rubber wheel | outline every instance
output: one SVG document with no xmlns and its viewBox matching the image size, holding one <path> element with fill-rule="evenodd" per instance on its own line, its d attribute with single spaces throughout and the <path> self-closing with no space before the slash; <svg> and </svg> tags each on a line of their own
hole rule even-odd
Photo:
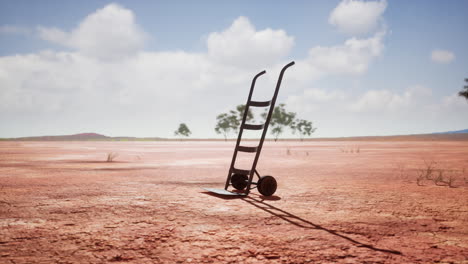
<svg viewBox="0 0 468 264">
<path fill-rule="evenodd" d="M 273 176 L 262 176 L 259 180 L 257 186 L 258 191 L 263 195 L 265 196 L 269 196 L 273 195 L 276 191 L 277 187 L 277 182 Z"/>
<path fill-rule="evenodd" d="M 231 182 L 233 187 L 238 190 L 242 190 L 246 188 L 247 186 L 248 177 L 247 175 L 239 174 L 233 174 L 231 177 Z"/>
</svg>

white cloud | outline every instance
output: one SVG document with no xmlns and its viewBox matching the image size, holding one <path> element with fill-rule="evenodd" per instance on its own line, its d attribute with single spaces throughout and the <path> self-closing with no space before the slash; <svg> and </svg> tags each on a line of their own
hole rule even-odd
<svg viewBox="0 0 468 264">
<path fill-rule="evenodd" d="M 10 116 L 31 116 L 40 115 L 44 118 L 60 115 L 74 116 L 63 121 L 66 128 L 79 130 L 91 122 L 103 121 L 93 125 L 97 130 L 111 135 L 117 131 L 124 131 L 118 134 L 147 135 L 152 129 L 158 136 L 172 136 L 173 127 L 179 122 L 199 119 L 198 124 L 190 126 L 195 131 L 203 131 L 198 136 L 206 136 L 206 131 L 211 131 L 215 113 L 235 102 L 245 101 L 245 90 L 238 87 L 248 87 L 253 71 L 240 66 L 246 62 L 226 60 L 233 52 L 245 60 L 259 60 L 264 64 L 273 64 L 288 52 L 293 44 L 293 38 L 286 35 L 285 31 L 268 29 L 256 31 L 246 18 L 238 18 L 231 27 L 221 33 L 215 33 L 223 40 L 233 40 L 236 32 L 246 38 L 245 53 L 230 46 L 224 57 L 220 53 L 218 39 L 212 38 L 206 53 L 193 53 L 181 51 L 148 52 L 142 49 L 144 34 L 137 26 L 132 12 L 118 5 L 111 4 L 86 17 L 78 26 L 69 33 L 57 28 L 38 27 L 39 37 L 72 49 L 60 52 L 51 50 L 37 53 L 0 57 L 0 117 L 3 121 Z M 279 40 L 280 46 L 272 46 L 270 42 Z M 105 32 L 105 28 L 115 28 L 113 32 Z M 20 119 L 13 119 L 10 127 L 15 127 L 14 123 Z M 118 123 L 136 124 L 122 126 Z M 144 126 L 150 127 L 142 132 Z M 50 122 L 56 122 L 54 117 Z"/>
<path fill-rule="evenodd" d="M 370 90 L 365 93 L 362 97 L 358 99 L 358 101 L 352 104 L 350 108 L 356 111 L 374 111 L 379 110 L 382 108 L 388 108 L 386 107 L 394 108 L 394 106 L 405 104 L 407 103 L 407 98 L 401 96 L 396 94 L 394 94 L 390 91 L 386 90 Z"/>
<path fill-rule="evenodd" d="M 118 59 L 132 55 L 141 50 L 144 46 L 146 35 L 136 23 L 133 12 L 117 4 L 110 4 L 87 16 L 79 25 L 79 26 L 70 32 L 65 32 L 56 28 L 51 28 L 39 27 L 38 30 L 41 37 L 46 40 L 75 49 L 86 55 L 97 58 L 104 59 Z"/>
<path fill-rule="evenodd" d="M 309 51 L 308 57 L 304 60 L 298 61 L 299 70 L 294 73 L 296 79 L 305 81 L 309 81 L 317 79 L 325 75 L 336 74 L 349 74 L 356 75 L 365 73 L 374 59 L 378 58 L 382 53 L 384 49 L 383 39 L 385 35 L 385 31 L 381 31 L 368 38 L 364 39 L 353 38 L 346 40 L 345 44 L 327 47 L 319 46 L 311 48 Z"/>
<path fill-rule="evenodd" d="M 466 98 L 459 96 L 458 92 L 453 94 L 446 96 L 444 96 L 442 100 L 443 104 L 443 107 L 448 108 L 453 108 L 451 107 L 458 109 L 466 108 L 467 104 L 468 106 Z"/>
<path fill-rule="evenodd" d="M 295 102 L 308 101 L 306 102 L 317 103 L 327 103 L 334 100 L 343 100 L 345 96 L 344 92 L 340 91 L 328 91 L 321 89 L 313 88 L 309 88 L 311 89 L 305 89 L 301 95 L 297 96 L 291 96 L 287 99 L 290 100 L 290 104 L 295 104 Z"/>
<path fill-rule="evenodd" d="M 350 105 L 350 110 L 359 112 L 372 111 L 399 111 L 406 110 L 410 107 L 421 106 L 420 102 L 424 101 L 432 95 L 432 91 L 429 89 L 419 85 L 418 85 L 407 88 L 402 94 L 397 93 L 387 90 L 370 90 L 365 93 L 357 99 L 357 101 Z"/>
<path fill-rule="evenodd" d="M 434 96 L 431 89 L 420 85 L 413 85 L 400 92 L 382 89 L 363 91 L 359 93 L 352 91 L 317 89 L 308 89 L 301 93 L 288 96 L 286 101 L 290 109 L 301 114 L 301 118 L 312 120 L 320 128 L 315 136 L 371 135 L 421 133 L 435 132 L 453 129 L 454 125 L 460 129 L 467 125 L 464 113 L 468 112 L 468 105 L 465 99 L 454 94 L 444 97 Z"/>
<path fill-rule="evenodd" d="M 159 136 L 172 136 L 172 132 L 180 122 L 187 122 L 195 137 L 215 136 L 213 129 L 216 114 L 244 101 L 253 74 L 267 66 L 274 70 L 269 70 L 266 78 L 259 80 L 258 87 L 268 86 L 266 95 L 271 96 L 271 82 L 276 81 L 277 74 L 294 43 L 294 38 L 281 29 L 256 29 L 247 18 L 239 17 L 227 29 L 208 34 L 206 52 L 164 51 L 153 52 L 144 50 L 145 33 L 139 27 L 132 12 L 118 5 L 111 4 L 89 15 L 74 29 L 68 32 L 58 28 L 39 28 L 40 36 L 44 39 L 72 49 L 65 51 L 49 51 L 0 57 L 0 131 L 18 137 L 18 127 L 33 127 L 35 131 L 23 133 L 32 134 L 63 133 L 60 127 L 71 133 L 91 130 L 112 135 Z M 375 121 L 382 113 L 402 117 L 409 111 L 413 115 L 420 113 L 417 119 L 427 113 L 425 103 L 449 111 L 456 101 L 459 109 L 466 109 L 468 104 L 462 104 L 453 97 L 444 99 L 445 104 L 437 101 L 424 88 L 413 87 L 399 93 L 388 90 L 374 90 L 356 95 L 348 90 L 325 90 L 313 87 L 313 81 L 328 75 L 360 75 L 366 72 L 374 60 L 383 55 L 385 31 L 379 31 L 369 37 L 351 37 L 343 43 L 331 46 L 319 46 L 311 48 L 307 56 L 296 61 L 297 65 L 287 72 L 285 81 L 289 91 L 298 91 L 287 99 L 288 109 L 298 112 L 299 117 L 313 120 L 323 135 L 339 135 L 347 123 L 363 123 Z M 330 129 L 338 127 L 339 131 L 334 133 Z M 375 115 L 367 120 L 363 116 Z"/>
<path fill-rule="evenodd" d="M 386 0 L 376 1 L 343 0 L 331 13 L 329 17 L 329 23 L 337 27 L 341 31 L 347 34 L 354 35 L 360 35 L 367 34 L 376 29 L 379 23 L 383 20 L 382 16 L 387 6 Z"/>
<path fill-rule="evenodd" d="M 11 25 L 1 25 L 0 28 L 0 34 L 15 34 L 26 35 L 31 33 L 30 29 L 26 28 L 26 27 Z"/>
<path fill-rule="evenodd" d="M 286 98 L 286 103 L 291 110 L 298 113 L 305 114 L 314 114 L 314 117 L 310 119 L 313 120 L 316 118 L 316 113 L 320 113 L 330 108 L 334 108 L 336 104 L 342 104 L 346 99 L 347 94 L 341 90 L 328 90 L 317 88 L 310 88 L 303 90 L 303 92 L 297 95 L 291 95 Z"/>
<path fill-rule="evenodd" d="M 77 27 L 69 32 L 54 27 L 37 29 L 41 38 L 72 49 L 68 51 L 44 51 L 39 53 L 0 57 L 0 88 L 0 111 L 2 119 L 22 113 L 33 113 L 51 117 L 61 113 L 65 116 L 77 116 L 71 120 L 65 120 L 67 128 L 84 127 L 94 120 L 104 120 L 93 125 L 110 134 L 118 128 L 121 134 L 146 135 L 152 129 L 156 131 L 170 131 L 166 135 L 159 132 L 159 136 L 169 136 L 178 122 L 187 122 L 186 115 L 199 123 L 192 129 L 197 137 L 197 130 L 204 131 L 198 136 L 206 136 L 213 125 L 215 114 L 229 107 L 230 103 L 243 102 L 253 74 L 257 69 L 270 68 L 268 75 L 259 82 L 260 95 L 271 96 L 271 89 L 262 94 L 262 86 L 273 86 L 285 58 L 294 44 L 294 38 L 281 29 L 256 29 L 246 17 L 239 17 L 227 29 L 209 34 L 206 43 L 208 51 L 199 53 L 179 51 L 151 52 L 143 50 L 145 34 L 136 23 L 132 11 L 115 4 L 110 4 L 84 18 Z M 328 74 L 362 74 L 374 58 L 382 54 L 384 33 L 377 33 L 371 37 L 362 39 L 352 38 L 341 45 L 312 48 L 308 57 L 297 61 L 297 65 L 286 76 L 291 86 L 298 82 L 306 83 Z M 340 93 L 327 93 L 312 89 L 304 93 L 305 98 L 323 102 L 329 102 L 341 97 Z M 118 122 L 134 124 L 122 126 Z M 139 131 L 147 125 L 146 132 Z M 120 118 L 107 118 L 116 115 Z M 156 120 L 149 124 L 147 120 Z M 114 126 L 108 122 L 117 122 Z"/>
<path fill-rule="evenodd" d="M 382 40 L 384 35 L 383 31 L 367 39 L 362 39 L 352 38 L 347 40 L 343 45 L 328 47 L 315 47 L 310 50 L 308 60 L 314 65 L 322 71 L 333 73 L 344 73 L 359 74 L 365 72 L 367 69 L 371 60 L 376 57 L 380 56 L 383 50 L 383 45 Z"/>
<path fill-rule="evenodd" d="M 455 59 L 455 56 L 453 52 L 446 50 L 433 50 L 431 53 L 431 60 L 437 63 L 447 64 L 451 62 Z"/>
<path fill-rule="evenodd" d="M 335 110 L 346 112 L 371 113 L 377 113 L 405 111 L 412 107 L 421 106 L 432 93 L 431 90 L 417 84 L 416 86 L 409 87 L 400 93 L 394 92 L 390 90 L 369 90 L 360 94 L 356 94 L 342 90 L 329 90 L 313 88 L 304 90 L 300 95 L 290 95 L 287 99 L 288 105 L 292 105 L 298 112 L 309 112 L 316 109 L 331 108 Z"/>
<path fill-rule="evenodd" d="M 265 67 L 277 62 L 288 54 L 294 44 L 294 38 L 287 35 L 284 30 L 274 30 L 269 28 L 258 31 L 255 28 L 246 17 L 238 17 L 229 28 L 221 32 L 214 32 L 209 35 L 207 40 L 208 54 L 211 60 L 224 64 L 234 65 L 242 67 L 262 66 Z"/>
<path fill-rule="evenodd" d="M 38 25 L 37 30 L 38 32 L 40 37 L 45 40 L 58 44 L 65 46 L 72 46 L 69 42 L 70 34 L 67 33 L 57 28 L 53 27 L 50 28 L 39 26 Z"/>
</svg>

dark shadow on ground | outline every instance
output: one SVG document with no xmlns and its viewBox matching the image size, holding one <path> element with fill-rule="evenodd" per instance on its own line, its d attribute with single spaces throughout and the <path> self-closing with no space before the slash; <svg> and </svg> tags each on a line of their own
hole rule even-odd
<svg viewBox="0 0 468 264">
<path fill-rule="evenodd" d="M 64 159 L 62 160 L 56 160 L 53 162 L 58 163 L 62 163 L 81 164 L 100 164 L 105 163 L 103 164 L 109 163 L 107 164 L 118 163 L 131 163 L 127 161 L 116 161 L 96 160 L 70 160 Z"/>
<path fill-rule="evenodd" d="M 219 182 L 215 182 L 193 181 L 151 181 L 148 183 L 152 183 L 156 185 L 167 185 L 186 186 L 197 186 L 201 188 L 208 186 L 219 186 Z"/>
<path fill-rule="evenodd" d="M 349 241 L 357 246 L 367 248 L 376 251 L 399 255 L 403 255 L 400 251 L 385 249 L 377 248 L 371 245 L 363 243 L 342 234 L 338 233 L 338 231 L 332 230 L 319 225 L 295 215 L 292 214 L 279 208 L 264 202 L 265 199 L 260 198 L 260 199 L 253 198 L 250 196 L 246 197 L 239 197 L 244 201 L 277 217 L 296 226 L 307 229 L 314 229 L 321 230 Z"/>
<path fill-rule="evenodd" d="M 89 171 L 136 171 L 147 170 L 151 170 L 160 169 L 157 167 L 124 167 L 122 168 L 101 168 L 83 169 L 76 169 L 74 170 Z"/>
<path fill-rule="evenodd" d="M 258 195 L 258 199 L 251 196 L 234 196 L 222 195 L 206 191 L 201 193 L 206 194 L 223 199 L 228 200 L 236 199 L 240 199 L 281 219 L 296 226 L 307 229 L 314 229 L 321 230 L 349 241 L 359 247 L 362 247 L 377 251 L 391 254 L 402 255 L 400 251 L 388 249 L 377 248 L 371 245 L 360 242 L 345 235 L 341 234 L 334 230 L 326 228 L 320 225 L 316 224 L 312 222 L 290 213 L 279 208 L 264 202 L 266 200 L 274 201 L 276 200 L 280 200 L 281 198 L 277 196 L 271 196 L 269 197 Z"/>
<path fill-rule="evenodd" d="M 270 196 L 266 196 L 255 194 L 250 194 L 251 196 L 254 195 L 258 197 L 262 202 L 266 200 L 271 201 L 276 201 L 281 200 L 281 197 L 274 195 Z"/>
<path fill-rule="evenodd" d="M 235 199 L 246 198 L 242 196 L 230 195 L 222 195 L 207 191 L 202 191 L 203 194 L 205 194 L 219 198 L 226 200 L 230 200 Z"/>
<path fill-rule="evenodd" d="M 232 199 L 245 198 L 245 196 L 239 195 L 224 195 L 215 193 L 208 191 L 207 191 L 202 192 L 202 193 L 217 197 L 217 198 L 226 199 Z M 258 197 L 263 201 L 266 200 L 274 201 L 281 200 L 281 197 L 273 195 L 274 196 L 269 196 L 255 195 Z M 253 195 L 251 194 L 250 194 L 248 195 Z"/>
</svg>

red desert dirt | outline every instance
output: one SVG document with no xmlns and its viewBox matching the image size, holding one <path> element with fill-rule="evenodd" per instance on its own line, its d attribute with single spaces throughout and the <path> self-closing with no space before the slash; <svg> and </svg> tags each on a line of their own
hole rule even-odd
<svg viewBox="0 0 468 264">
<path fill-rule="evenodd" d="M 102 263 L 106 262 L 137 263 L 468 263 L 468 141 L 422 141 L 307 141 L 265 142 L 257 169 L 263 175 L 272 175 L 278 180 L 278 190 L 272 197 L 263 197 L 255 190 L 246 198 L 217 196 L 206 192 L 201 188 L 223 188 L 235 142 L 205 141 L 177 142 L 173 141 L 151 142 L 0 142 L 0 263 Z M 244 156 L 237 167 L 247 166 L 251 157 Z M 105 162 L 112 152 L 116 155 L 112 162 Z"/>
</svg>

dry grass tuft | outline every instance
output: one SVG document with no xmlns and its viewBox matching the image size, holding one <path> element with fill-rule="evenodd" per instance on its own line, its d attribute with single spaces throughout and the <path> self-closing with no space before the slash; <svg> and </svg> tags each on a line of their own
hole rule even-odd
<svg viewBox="0 0 468 264">
<path fill-rule="evenodd" d="M 343 153 L 357 153 L 357 154 L 361 152 L 360 146 L 350 146 L 352 147 L 340 148 L 340 151 Z"/>
<path fill-rule="evenodd" d="M 441 166 L 437 166 L 438 163 L 432 160 L 430 161 L 424 160 L 424 166 L 417 170 L 416 180 L 417 186 L 424 186 L 424 182 L 428 181 L 433 183 L 438 186 L 446 186 L 452 188 L 456 188 L 455 182 L 460 178 L 465 177 L 465 168 L 460 170 L 456 169 L 450 169 L 442 168 Z"/>
<path fill-rule="evenodd" d="M 114 160 L 118 155 L 118 153 L 112 152 L 111 152 L 107 154 L 107 160 L 105 161 L 109 162 L 113 162 Z"/>
<path fill-rule="evenodd" d="M 417 171 L 417 185 L 419 186 L 423 186 L 424 184 L 422 183 L 426 180 L 430 180 L 430 181 L 434 179 L 434 176 L 433 176 L 436 164 L 436 162 L 432 160 L 430 161 L 426 161 L 428 160 L 424 159 L 424 166 Z"/>
<path fill-rule="evenodd" d="M 434 179 L 434 183 L 439 186 L 447 186 L 451 188 L 456 188 L 455 183 L 465 172 L 465 169 L 459 170 L 441 170 L 443 169 L 437 171 L 439 172 L 438 176 Z"/>
</svg>

